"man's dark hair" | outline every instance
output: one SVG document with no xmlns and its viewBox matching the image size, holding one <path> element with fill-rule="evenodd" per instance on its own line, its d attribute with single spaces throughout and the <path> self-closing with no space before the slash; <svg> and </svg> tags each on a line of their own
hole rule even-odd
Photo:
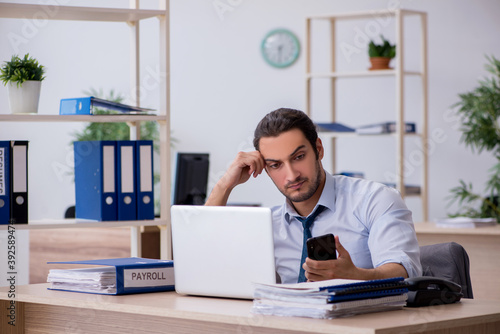
<svg viewBox="0 0 500 334">
<path fill-rule="evenodd" d="M 263 137 L 276 137 L 283 133 L 293 129 L 299 129 L 310 143 L 312 146 L 317 158 L 319 157 L 319 153 L 316 147 L 316 143 L 318 136 L 315 125 L 309 117 L 303 112 L 298 110 L 287 108 L 280 108 L 269 113 L 260 121 L 255 130 L 253 143 L 256 150 L 259 150 L 260 139 Z"/>
</svg>

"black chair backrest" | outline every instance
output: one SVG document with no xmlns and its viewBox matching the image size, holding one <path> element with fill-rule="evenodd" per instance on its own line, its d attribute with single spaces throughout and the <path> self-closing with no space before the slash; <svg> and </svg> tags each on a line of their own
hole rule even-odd
<svg viewBox="0 0 500 334">
<path fill-rule="evenodd" d="M 462 246 L 454 242 L 445 243 L 423 246 L 420 247 L 420 255 L 423 272 L 423 276 L 429 276 L 442 278 L 456 283 L 462 286 L 462 293 L 464 294 L 464 298 L 473 298 L 472 286 L 470 278 L 469 258 L 467 253 Z"/>
</svg>

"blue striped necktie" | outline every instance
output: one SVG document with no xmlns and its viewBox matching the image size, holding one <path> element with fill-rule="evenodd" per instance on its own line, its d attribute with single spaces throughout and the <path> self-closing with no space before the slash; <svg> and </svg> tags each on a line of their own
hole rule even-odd
<svg viewBox="0 0 500 334">
<path fill-rule="evenodd" d="M 300 217 L 295 217 L 303 224 L 303 243 L 302 254 L 299 271 L 298 283 L 306 281 L 305 272 L 301 265 L 306 261 L 307 253 L 307 247 L 306 243 L 307 239 L 312 237 L 310 229 L 316 217 L 323 211 L 325 207 L 320 205 L 313 213 L 306 218 Z"/>
</svg>

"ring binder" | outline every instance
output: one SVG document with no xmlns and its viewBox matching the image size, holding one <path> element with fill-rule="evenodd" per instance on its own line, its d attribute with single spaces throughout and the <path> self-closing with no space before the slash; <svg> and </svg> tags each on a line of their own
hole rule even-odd
<svg viewBox="0 0 500 334">
<path fill-rule="evenodd" d="M 75 214 L 76 218 L 91 219 L 101 221 L 112 221 L 117 220 L 117 206 L 116 183 L 115 165 L 116 145 L 115 141 L 79 141 L 74 142 L 75 170 L 75 197 L 76 201 L 75 210 Z"/>
<path fill-rule="evenodd" d="M 10 157 L 11 167 L 10 171 L 11 175 L 10 209 L 11 211 L 11 222 L 15 224 L 28 224 L 28 141 L 11 141 L 11 153 Z"/>
<path fill-rule="evenodd" d="M 10 154 L 10 141 L 0 141 L 0 224 L 8 224 L 10 219 Z"/>
</svg>

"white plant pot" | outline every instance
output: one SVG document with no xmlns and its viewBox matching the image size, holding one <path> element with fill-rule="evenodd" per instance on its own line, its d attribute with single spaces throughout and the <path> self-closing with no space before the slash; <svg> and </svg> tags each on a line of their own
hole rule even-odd
<svg viewBox="0 0 500 334">
<path fill-rule="evenodd" d="M 15 82 L 10 82 L 8 86 L 9 94 L 9 101 L 11 113 L 15 114 L 36 113 L 38 112 L 39 99 L 40 95 L 41 87 L 41 81 L 25 81 L 19 88 Z"/>
</svg>

